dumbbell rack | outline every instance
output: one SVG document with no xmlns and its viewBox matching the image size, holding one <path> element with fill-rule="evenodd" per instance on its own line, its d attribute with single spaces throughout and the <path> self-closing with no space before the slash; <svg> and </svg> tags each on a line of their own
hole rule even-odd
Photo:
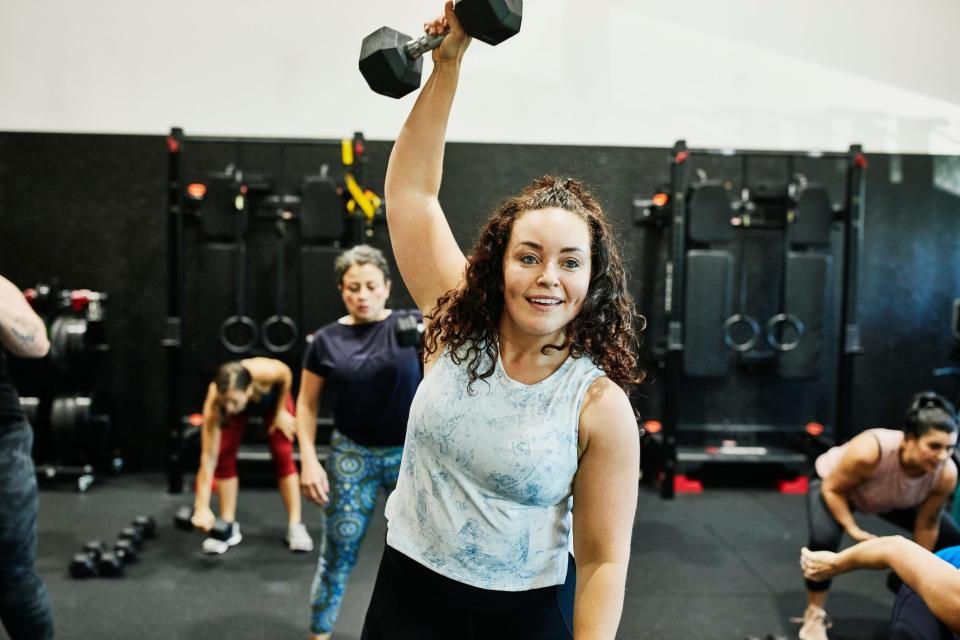
<svg viewBox="0 0 960 640">
<path fill-rule="evenodd" d="M 111 424 L 107 401 L 96 385 L 104 354 L 109 350 L 105 332 L 105 305 L 109 295 L 85 289 L 61 289 L 56 285 L 40 284 L 25 291 L 24 295 L 47 325 L 51 348 L 47 357 L 39 361 L 18 361 L 14 374 L 21 392 L 21 405 L 37 435 L 35 451 L 38 482 L 41 486 L 65 483 L 73 483 L 79 492 L 85 491 L 95 482 L 97 466 L 118 472 L 122 465 L 122 458 L 107 442 Z"/>
</svg>

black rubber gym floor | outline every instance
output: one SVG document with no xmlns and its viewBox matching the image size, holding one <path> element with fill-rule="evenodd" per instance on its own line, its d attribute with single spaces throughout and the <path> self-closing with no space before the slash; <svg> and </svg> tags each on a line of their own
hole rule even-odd
<svg viewBox="0 0 960 640">
<path fill-rule="evenodd" d="M 244 540 L 223 556 L 207 557 L 200 552 L 202 536 L 173 529 L 172 520 L 177 506 L 189 502 L 190 496 L 170 496 L 160 475 L 112 477 L 81 495 L 65 489 L 41 491 L 38 566 L 50 592 L 58 638 L 271 639 L 306 639 L 309 613 L 308 596 L 317 554 L 290 554 L 283 543 L 285 515 L 276 490 L 241 487 L 238 515 Z M 672 501 L 663 501 L 649 488 L 641 491 L 633 540 L 633 551 L 619 639 L 739 639 L 772 635 L 795 638 L 798 626 L 789 619 L 802 613 L 806 601 L 797 558 L 806 535 L 804 496 L 779 494 L 775 490 L 708 487 L 702 495 L 681 495 Z M 827 608 L 834 620 L 831 639 L 886 638 L 892 595 L 885 589 L 885 573 L 864 571 L 837 578 Z M 99 538 L 111 543 L 119 530 L 137 514 L 151 514 L 159 521 L 159 539 L 148 542 L 139 562 L 128 567 L 124 578 L 71 579 L 66 569 L 70 558 L 88 539 Z M 349 584 L 334 639 L 358 640 L 385 534 L 382 501 Z M 305 521 L 316 541 L 321 536 L 322 521 L 319 509 L 305 504 Z M 862 517 L 865 528 L 878 534 L 895 532 L 880 519 Z"/>
</svg>

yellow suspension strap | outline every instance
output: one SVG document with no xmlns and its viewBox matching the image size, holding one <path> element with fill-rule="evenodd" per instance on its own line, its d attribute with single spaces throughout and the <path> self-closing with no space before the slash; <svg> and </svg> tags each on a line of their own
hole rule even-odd
<svg viewBox="0 0 960 640">
<path fill-rule="evenodd" d="M 375 216 L 382 206 L 382 199 L 371 190 L 362 188 L 357 181 L 351 169 L 355 160 L 355 155 L 363 154 L 363 137 L 356 137 L 353 140 L 344 138 L 341 142 L 342 162 L 346 171 L 344 177 L 344 184 L 350 197 L 347 203 L 347 212 L 352 215 L 358 207 L 364 214 L 368 223 L 372 223 Z"/>
</svg>

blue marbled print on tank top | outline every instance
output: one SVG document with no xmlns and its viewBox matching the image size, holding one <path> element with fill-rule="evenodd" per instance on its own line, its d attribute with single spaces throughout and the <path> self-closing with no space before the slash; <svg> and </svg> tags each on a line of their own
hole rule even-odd
<svg viewBox="0 0 960 640">
<path fill-rule="evenodd" d="M 493 376 L 475 382 L 469 393 L 466 365 L 457 365 L 444 353 L 421 384 L 412 403 L 398 487 L 387 503 L 389 545 L 443 575 L 480 588 L 510 591 L 526 590 L 564 582 L 571 522 L 570 509 L 573 477 L 577 468 L 577 440 L 580 408 L 588 386 L 604 373 L 587 358 L 568 358 L 551 376 L 529 386 L 509 379 L 498 360 Z"/>
</svg>

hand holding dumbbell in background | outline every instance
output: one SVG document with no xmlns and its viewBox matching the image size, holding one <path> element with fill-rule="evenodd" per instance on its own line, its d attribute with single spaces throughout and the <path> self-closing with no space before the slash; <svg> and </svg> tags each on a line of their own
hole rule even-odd
<svg viewBox="0 0 960 640">
<path fill-rule="evenodd" d="M 388 27 L 383 27 L 367 36 L 362 43 L 360 58 L 360 70 L 371 89 L 380 94 L 396 98 L 402 97 L 419 87 L 422 70 L 422 56 L 428 51 L 434 51 L 433 58 L 435 63 L 460 60 L 469 44 L 469 36 L 495 46 L 520 31 L 522 16 L 522 0 L 448 0 L 445 6 L 445 15 L 425 24 L 425 35 L 415 39 Z"/>
<path fill-rule="evenodd" d="M 229 540 L 231 533 L 231 524 L 217 518 L 209 508 L 196 511 L 189 506 L 183 506 L 175 514 L 175 527 L 185 531 L 191 531 L 198 529 L 208 532 L 210 537 L 222 541 Z"/>
<path fill-rule="evenodd" d="M 216 516 L 208 506 L 200 509 L 194 509 L 190 519 L 192 525 L 196 528 L 208 533 L 216 524 Z"/>
</svg>

